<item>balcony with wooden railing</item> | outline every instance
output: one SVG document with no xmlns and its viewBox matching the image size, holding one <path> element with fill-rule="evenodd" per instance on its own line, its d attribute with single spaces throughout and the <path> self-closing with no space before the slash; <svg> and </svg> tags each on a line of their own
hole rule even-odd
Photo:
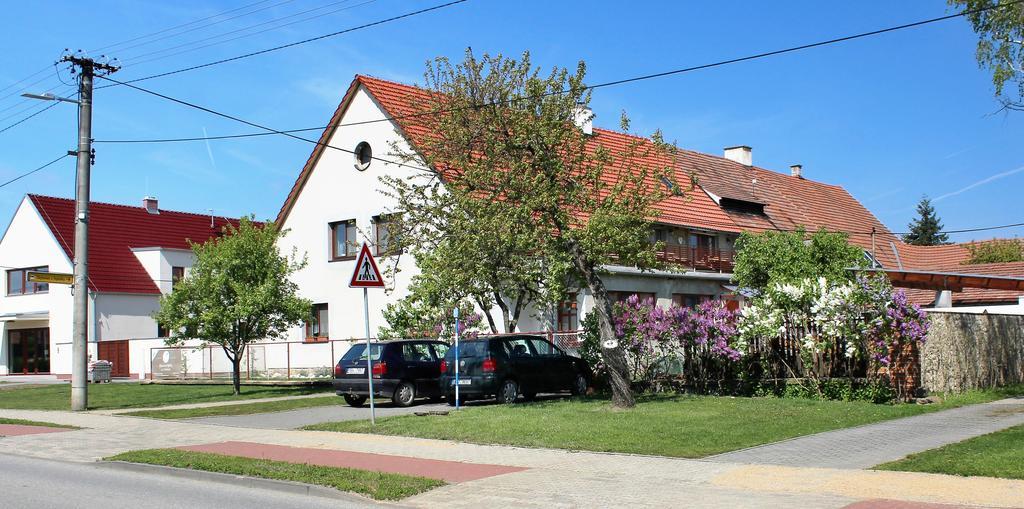
<svg viewBox="0 0 1024 509">
<path fill-rule="evenodd" d="M 726 250 L 715 247 L 695 247 L 666 243 L 658 253 L 659 259 L 668 263 L 696 270 L 723 272 L 727 273 L 732 271 L 734 266 L 734 251 Z"/>
</svg>

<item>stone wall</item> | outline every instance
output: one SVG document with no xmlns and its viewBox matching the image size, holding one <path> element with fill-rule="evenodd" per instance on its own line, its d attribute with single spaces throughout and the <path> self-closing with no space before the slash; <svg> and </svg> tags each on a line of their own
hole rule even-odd
<svg viewBox="0 0 1024 509">
<path fill-rule="evenodd" d="M 926 341 L 920 352 L 922 385 L 933 392 L 960 392 L 971 389 L 1024 383 L 1024 316 L 951 312 L 929 312 L 930 326 Z"/>
</svg>

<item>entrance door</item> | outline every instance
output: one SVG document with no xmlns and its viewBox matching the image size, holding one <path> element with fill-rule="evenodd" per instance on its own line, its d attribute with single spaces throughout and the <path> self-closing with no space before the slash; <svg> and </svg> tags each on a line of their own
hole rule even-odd
<svg viewBox="0 0 1024 509">
<path fill-rule="evenodd" d="M 50 373 L 49 328 L 36 328 L 34 329 L 22 329 L 10 330 L 8 334 L 10 369 L 10 374 L 29 374 Z"/>
<path fill-rule="evenodd" d="M 116 341 L 100 341 L 97 343 L 98 353 L 98 359 L 112 362 L 111 373 L 111 377 L 129 377 L 129 343 L 126 339 Z"/>
</svg>

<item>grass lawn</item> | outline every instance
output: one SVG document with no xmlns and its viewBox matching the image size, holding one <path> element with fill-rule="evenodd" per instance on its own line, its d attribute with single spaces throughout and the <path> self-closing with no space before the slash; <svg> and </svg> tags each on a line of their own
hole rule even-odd
<svg viewBox="0 0 1024 509">
<path fill-rule="evenodd" d="M 313 398 L 256 403 L 185 409 L 150 410 L 127 413 L 123 415 L 168 419 L 184 419 L 198 417 L 233 415 L 242 415 L 284 411 L 304 408 L 344 404 L 343 400 L 332 393 L 328 396 Z"/>
<path fill-rule="evenodd" d="M 288 386 L 281 387 L 265 386 L 243 386 L 241 395 L 232 397 L 230 385 L 172 385 L 127 383 L 89 384 L 89 409 L 137 408 L 220 401 L 302 395 L 329 392 L 330 387 Z M 0 409 L 70 410 L 70 383 L 0 391 Z"/>
<path fill-rule="evenodd" d="M 689 396 L 648 396 L 639 398 L 637 406 L 631 410 L 613 410 L 606 399 L 570 399 L 511 405 L 471 406 L 445 416 L 402 416 L 379 419 L 375 427 L 364 421 L 324 423 L 305 427 L 312 430 L 401 435 L 479 443 L 697 458 L 794 437 L 1003 398 L 1008 391 L 973 392 L 949 398 L 941 404 L 923 405 L 881 405 L 864 402 L 819 401 L 802 399 Z"/>
<path fill-rule="evenodd" d="M 1024 424 L 997 432 L 984 435 L 953 444 L 909 456 L 901 460 L 880 465 L 874 468 L 884 470 L 922 472 L 970 476 L 982 476 L 1015 479 L 1024 479 Z"/>
<path fill-rule="evenodd" d="M 19 419 L 4 418 L 0 417 L 0 424 L 22 425 L 37 426 L 70 429 L 81 429 L 75 426 L 44 422 Z"/>
<path fill-rule="evenodd" d="M 380 500 L 397 500 L 445 485 L 443 481 L 418 477 L 345 468 L 328 467 L 221 455 L 172 449 L 153 449 L 128 452 L 104 459 L 111 461 L 121 461 L 159 465 L 272 479 L 292 481 L 325 486 L 344 491 L 358 493 Z"/>
</svg>

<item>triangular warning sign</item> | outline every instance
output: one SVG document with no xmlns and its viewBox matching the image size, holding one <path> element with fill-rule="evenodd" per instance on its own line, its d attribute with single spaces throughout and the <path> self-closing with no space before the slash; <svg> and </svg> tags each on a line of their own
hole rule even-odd
<svg viewBox="0 0 1024 509">
<path fill-rule="evenodd" d="M 357 258 L 354 271 L 350 281 L 349 286 L 355 288 L 384 288 L 385 286 L 383 279 L 367 244 L 363 243 L 359 256 Z"/>
</svg>

